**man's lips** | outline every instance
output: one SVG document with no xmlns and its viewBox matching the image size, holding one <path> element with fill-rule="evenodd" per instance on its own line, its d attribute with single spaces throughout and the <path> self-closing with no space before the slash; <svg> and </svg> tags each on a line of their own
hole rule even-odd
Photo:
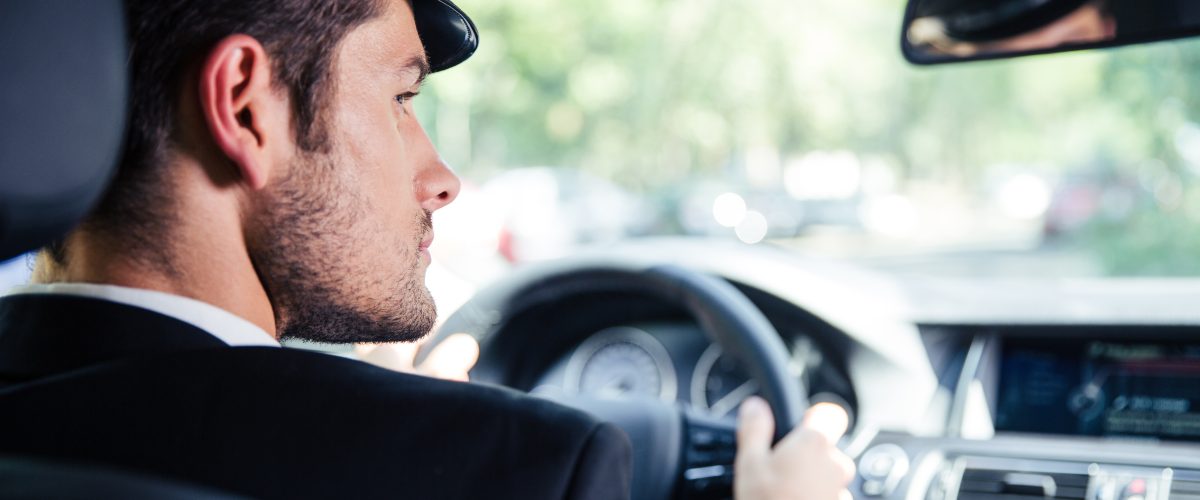
<svg viewBox="0 0 1200 500">
<path fill-rule="evenodd" d="M 432 231 L 427 237 L 420 242 L 419 247 L 419 251 L 427 251 L 431 245 L 433 241 L 434 237 Z"/>
</svg>

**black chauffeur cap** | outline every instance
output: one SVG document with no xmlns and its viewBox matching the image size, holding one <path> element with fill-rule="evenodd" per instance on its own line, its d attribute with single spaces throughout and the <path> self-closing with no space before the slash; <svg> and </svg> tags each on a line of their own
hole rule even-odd
<svg viewBox="0 0 1200 500">
<path fill-rule="evenodd" d="M 1083 6 L 1090 0 L 923 0 L 917 7 L 917 17 L 931 16 L 941 19 L 944 24 L 946 34 L 960 41 L 979 42 L 998 40 L 1030 32 L 1055 22 Z"/>
<path fill-rule="evenodd" d="M 468 59 L 477 49 L 479 42 L 478 31 L 471 19 L 459 8 L 448 0 L 411 0 L 412 7 L 419 36 L 425 48 L 431 70 L 435 72 L 450 68 Z"/>
</svg>

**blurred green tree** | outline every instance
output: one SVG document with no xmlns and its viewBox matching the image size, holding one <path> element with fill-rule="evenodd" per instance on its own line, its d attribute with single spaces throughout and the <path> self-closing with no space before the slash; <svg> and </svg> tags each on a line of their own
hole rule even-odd
<svg viewBox="0 0 1200 500">
<path fill-rule="evenodd" d="M 1099 256 L 1113 274 L 1200 274 L 1200 237 L 1178 237 L 1200 234 L 1200 150 L 1200 127 L 1200 43 L 1186 41 L 1131 48 L 929 68 L 914 68 L 903 61 L 897 44 L 904 3 L 894 0 L 742 0 L 735 2 L 716 0 L 460 0 L 481 28 L 482 45 L 476 57 L 459 69 L 434 76 L 417 109 L 446 159 L 468 177 L 485 177 L 496 170 L 516 166 L 546 165 L 582 168 L 639 191 L 655 193 L 695 178 L 746 178 L 747 157 L 767 151 L 772 158 L 785 159 L 816 150 L 846 150 L 885 161 L 904 182 L 931 181 L 974 192 L 994 165 L 1036 165 L 1044 176 L 1088 175 L 1136 181 L 1138 202 L 1121 214 L 1099 217 L 1077 234 L 1076 244 Z"/>
</svg>

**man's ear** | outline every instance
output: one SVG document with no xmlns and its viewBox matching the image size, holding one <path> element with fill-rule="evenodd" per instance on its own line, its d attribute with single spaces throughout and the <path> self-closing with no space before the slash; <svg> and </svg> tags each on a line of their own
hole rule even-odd
<svg viewBox="0 0 1200 500">
<path fill-rule="evenodd" d="M 280 151 L 275 141 L 288 140 L 290 136 L 288 108 L 286 100 L 272 85 L 271 64 L 263 47 L 255 38 L 245 35 L 232 35 L 220 41 L 204 62 L 199 74 L 200 111 L 217 146 L 231 160 L 247 187 L 256 190 L 263 188 L 272 174 L 271 167 L 278 164 L 272 156 L 272 151 Z"/>
</svg>

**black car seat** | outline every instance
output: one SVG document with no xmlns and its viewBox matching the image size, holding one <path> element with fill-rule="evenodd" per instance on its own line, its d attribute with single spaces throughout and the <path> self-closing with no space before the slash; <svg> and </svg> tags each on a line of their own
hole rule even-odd
<svg viewBox="0 0 1200 500">
<path fill-rule="evenodd" d="M 122 0 L 40 0 L 0 2 L 0 262 L 45 244 L 69 230 L 99 198 L 117 162 L 125 118 L 127 84 L 125 60 L 127 54 Z"/>
<path fill-rule="evenodd" d="M 127 83 L 125 61 L 127 53 L 122 0 L 0 1 L 0 262 L 43 245 L 66 233 L 91 208 L 103 192 L 117 162 L 125 119 Z M 129 472 L 111 470 L 92 464 L 67 464 L 28 457 L 0 456 L 0 498 L 164 498 L 169 499 L 234 498 L 224 493 Z"/>
</svg>

